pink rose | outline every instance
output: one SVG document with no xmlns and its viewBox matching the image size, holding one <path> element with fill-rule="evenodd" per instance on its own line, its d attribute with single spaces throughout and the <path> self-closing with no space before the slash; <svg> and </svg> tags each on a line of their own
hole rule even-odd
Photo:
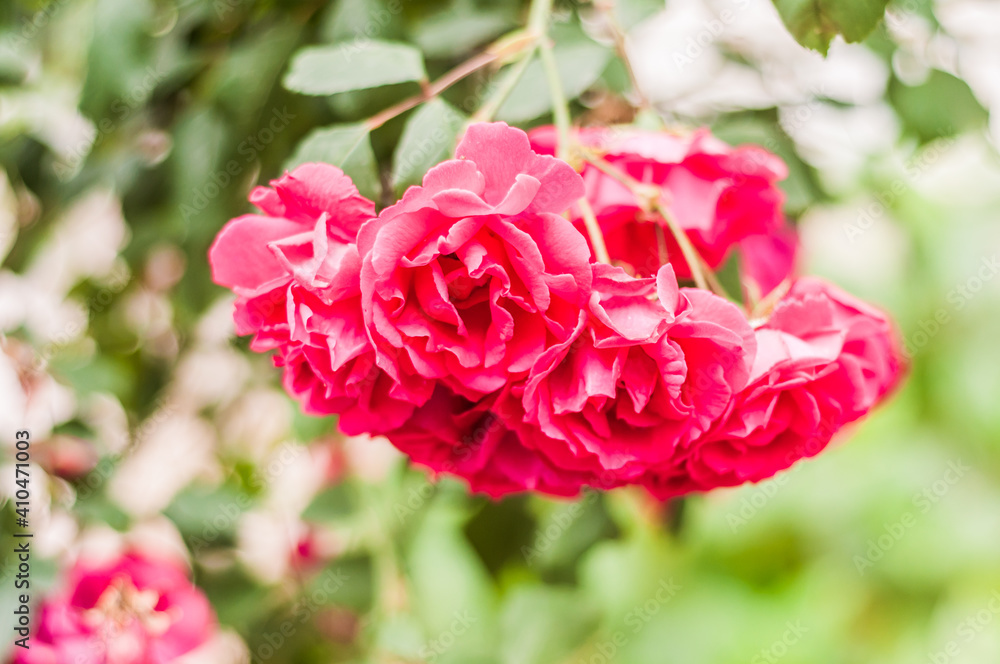
<svg viewBox="0 0 1000 664">
<path fill-rule="evenodd" d="M 720 267 L 735 246 L 740 252 L 744 277 L 752 279 L 759 293 L 768 293 L 793 271 L 797 244 L 793 229 L 785 223 L 782 211 L 784 196 L 776 183 L 787 176 L 787 167 L 778 157 L 757 146 L 732 148 L 703 129 L 687 136 L 634 129 L 622 130 L 595 127 L 579 129 L 574 136 L 582 145 L 599 153 L 608 164 L 641 182 L 659 186 L 675 221 L 686 231 L 696 249 L 712 270 Z M 623 183 L 589 163 L 582 171 L 587 197 L 599 221 L 611 259 L 627 262 L 638 276 L 654 275 L 661 263 L 654 224 L 662 224 L 670 260 L 679 278 L 690 278 L 691 272 L 662 217 L 642 211 L 634 194 Z M 546 154 L 554 154 L 556 139 L 553 127 L 541 127 L 530 132 L 533 149 Z M 581 224 L 578 213 L 573 218 Z"/>
<path fill-rule="evenodd" d="M 674 467 L 647 479 L 646 486 L 659 498 L 767 479 L 802 458 L 818 455 L 842 426 L 865 415 L 897 385 L 903 373 L 900 347 L 894 331 L 886 315 L 817 278 L 800 278 L 778 304 L 767 321 L 756 330 L 757 353 L 749 383 L 731 403 L 724 417 L 703 437 L 678 450 Z"/>
<path fill-rule="evenodd" d="M 537 452 L 524 446 L 518 435 L 505 424 L 508 418 L 516 420 L 520 402 L 500 393 L 474 403 L 439 385 L 431 397 L 404 426 L 386 434 L 393 444 L 417 463 L 437 473 L 444 473 L 464 478 L 471 491 L 484 493 L 496 498 L 515 492 L 534 491 L 557 496 L 576 496 L 585 485 L 612 489 L 611 476 L 575 471 L 556 465 Z"/>
<path fill-rule="evenodd" d="M 700 289 L 679 289 L 670 265 L 662 266 L 655 280 L 628 277 L 621 268 L 597 264 L 589 312 L 582 312 L 573 336 L 540 355 L 523 390 L 524 422 L 510 425 L 519 431 L 526 447 L 537 450 L 560 467 L 577 472 L 610 473 L 619 480 L 630 481 L 671 460 L 676 449 L 705 432 L 747 380 L 755 346 L 753 333 L 745 318 L 733 304 Z"/>
<path fill-rule="evenodd" d="M 350 435 L 398 425 L 412 410 L 412 405 L 396 399 L 391 392 L 394 383 L 375 366 L 375 352 L 369 341 L 361 309 L 360 275 L 361 261 L 355 242 L 359 227 L 374 215 L 374 204 L 361 196 L 349 178 L 336 168 L 325 164 L 306 164 L 272 183 L 274 188 L 256 187 L 249 198 L 270 216 L 245 215 L 231 221 L 220 232 L 208 255 L 216 283 L 232 288 L 237 295 L 235 317 L 238 333 L 255 335 L 250 347 L 259 352 L 276 349 L 275 364 L 285 368 L 285 388 L 302 403 L 305 412 L 318 415 L 340 414 L 340 428 Z"/>
<path fill-rule="evenodd" d="M 376 349 L 378 365 L 395 379 L 410 400 L 426 401 L 439 381 L 467 399 L 477 400 L 526 375 L 534 360 L 548 347 L 569 338 L 591 289 L 590 253 L 585 238 L 558 213 L 584 193 L 581 178 L 564 162 L 532 152 L 525 133 L 501 123 L 471 125 L 457 149 L 457 158 L 435 166 L 424 177 L 423 186 L 410 188 L 401 200 L 360 229 L 358 245 L 363 258 L 361 285 L 365 322 Z"/>
<path fill-rule="evenodd" d="M 133 552 L 107 563 L 98 564 L 81 560 L 70 571 L 61 589 L 43 601 L 37 610 L 35 633 L 29 638 L 30 649 L 15 648 L 14 664 L 165 664 L 207 642 L 216 630 L 215 615 L 206 597 L 189 580 L 185 569 L 173 561 L 160 560 Z"/>
</svg>

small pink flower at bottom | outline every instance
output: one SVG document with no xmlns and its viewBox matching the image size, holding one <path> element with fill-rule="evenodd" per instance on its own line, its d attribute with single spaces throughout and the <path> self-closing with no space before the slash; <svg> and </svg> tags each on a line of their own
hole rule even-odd
<svg viewBox="0 0 1000 664">
<path fill-rule="evenodd" d="M 30 649 L 16 648 L 14 664 L 166 664 L 208 642 L 217 629 L 215 615 L 206 597 L 188 578 L 186 570 L 174 561 L 161 560 L 131 551 L 110 562 L 96 563 L 81 560 L 70 570 L 64 586 L 53 595 L 45 599 L 37 609 L 36 628 L 29 640 Z"/>
</svg>

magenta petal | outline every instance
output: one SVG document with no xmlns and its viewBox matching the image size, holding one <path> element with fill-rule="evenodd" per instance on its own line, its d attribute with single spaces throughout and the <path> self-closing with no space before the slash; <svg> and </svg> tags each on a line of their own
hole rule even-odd
<svg viewBox="0 0 1000 664">
<path fill-rule="evenodd" d="M 759 297 L 764 297 L 785 280 L 793 276 L 799 245 L 797 233 L 792 226 L 787 225 L 769 234 L 751 235 L 739 241 L 738 246 L 745 279 L 749 279 L 755 284 Z"/>
<path fill-rule="evenodd" d="M 485 179 L 484 200 L 497 206 L 505 199 L 521 173 L 539 180 L 542 193 L 527 209 L 534 212 L 561 212 L 584 194 L 582 179 L 569 165 L 560 160 L 533 152 L 526 133 L 498 122 L 472 124 L 456 149 L 456 157 L 475 162 Z"/>
<path fill-rule="evenodd" d="M 209 258 L 215 283 L 242 291 L 249 294 L 255 294 L 275 286 L 288 278 L 288 273 L 268 248 L 268 243 L 284 239 L 304 230 L 301 224 L 282 219 L 251 215 L 245 215 L 229 222 L 220 232 L 209 251 Z"/>
</svg>

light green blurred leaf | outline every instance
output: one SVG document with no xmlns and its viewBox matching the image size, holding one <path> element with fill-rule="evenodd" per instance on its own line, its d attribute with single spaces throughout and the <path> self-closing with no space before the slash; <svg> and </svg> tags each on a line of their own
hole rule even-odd
<svg viewBox="0 0 1000 664">
<path fill-rule="evenodd" d="M 335 45 L 304 48 L 297 52 L 283 80 L 284 87 L 295 92 L 312 95 L 326 95 L 425 79 L 426 74 L 420 52 L 410 45 L 372 40 L 344 42 Z"/>
<path fill-rule="evenodd" d="M 351 515 L 356 508 L 356 502 L 351 492 L 350 486 L 344 483 L 340 483 L 322 491 L 315 496 L 310 504 L 302 514 L 302 519 L 307 521 L 325 523 Z"/>
<path fill-rule="evenodd" d="M 883 17 L 888 0 L 772 0 L 787 28 L 800 44 L 826 54 L 830 43 L 838 33 L 847 41 L 852 43 L 861 41 L 871 33 Z"/>
<path fill-rule="evenodd" d="M 628 30 L 659 12 L 664 10 L 666 6 L 665 0 L 616 0 L 614 7 L 616 16 L 619 23 L 623 29 Z"/>
<path fill-rule="evenodd" d="M 564 93 L 568 99 L 574 99 L 587 90 L 602 74 L 612 55 L 611 50 L 589 39 L 577 26 L 566 26 L 553 30 L 554 54 Z M 498 119 L 513 122 L 527 121 L 539 117 L 551 109 L 552 103 L 548 83 L 540 61 L 536 58 L 527 68 L 521 79 L 497 113 Z"/>
<path fill-rule="evenodd" d="M 152 91 L 152 85 L 166 74 L 163 65 L 151 63 L 151 43 L 148 32 L 154 17 L 153 3 L 148 0 L 98 0 L 95 4 L 92 38 L 88 56 L 87 71 L 80 107 L 85 114 L 97 118 L 102 117 L 109 106 L 117 100 L 130 100 L 146 96 Z"/>
<path fill-rule="evenodd" d="M 502 661 L 506 664 L 547 664 L 551 662 L 561 662 L 581 644 L 597 623 L 597 613 L 576 592 L 539 586 L 520 586 L 512 591 L 505 601 L 500 621 L 502 633 Z"/>
<path fill-rule="evenodd" d="M 985 124 L 989 115 L 976 98 L 966 82 L 936 68 L 921 85 L 909 86 L 894 79 L 890 84 L 888 96 L 910 132 L 917 135 L 923 143 L 941 137 L 954 136 L 960 132 Z"/>
<path fill-rule="evenodd" d="M 352 0 L 348 2 L 338 2 L 330 3 L 322 21 L 320 32 L 323 40 L 330 43 L 351 40 L 365 41 L 371 39 L 393 40 L 402 37 L 404 33 L 404 0 Z"/>
<path fill-rule="evenodd" d="M 463 54 L 516 26 L 516 17 L 502 8 L 482 8 L 467 0 L 456 0 L 440 11 L 418 18 L 413 28 L 413 38 L 426 56 L 433 58 L 453 57 Z"/>
<path fill-rule="evenodd" d="M 285 164 L 285 168 L 289 170 L 303 163 L 312 162 L 322 162 L 337 166 L 350 176 L 362 194 L 376 201 L 381 197 L 381 185 L 378 175 L 376 161 L 371 147 L 369 128 L 363 123 L 357 123 L 316 129 L 301 142 L 292 156 Z"/>
<path fill-rule="evenodd" d="M 436 164 L 451 157 L 457 135 L 467 117 L 443 100 L 433 99 L 423 105 L 410 116 L 397 146 L 394 158 L 392 179 L 394 190 L 397 196 L 401 196 L 408 186 L 420 183 L 424 174 Z"/>
<path fill-rule="evenodd" d="M 477 654 L 494 653 L 495 600 L 492 582 L 485 567 L 462 533 L 462 515 L 458 507 L 439 497 L 431 506 L 413 539 L 409 552 L 408 564 L 413 592 L 412 607 L 425 626 L 429 643 L 445 634 L 451 634 L 449 651 Z"/>
</svg>

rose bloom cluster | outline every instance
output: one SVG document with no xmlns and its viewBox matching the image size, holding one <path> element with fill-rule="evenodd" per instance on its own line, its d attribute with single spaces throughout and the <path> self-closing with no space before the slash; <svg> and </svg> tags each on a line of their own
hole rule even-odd
<svg viewBox="0 0 1000 664">
<path fill-rule="evenodd" d="M 636 130 L 581 129 L 574 138 L 602 163 L 585 162 L 581 173 L 552 155 L 555 137 L 551 127 L 526 134 L 501 122 L 470 125 L 453 158 L 435 166 L 397 202 L 378 213 L 341 170 L 326 164 L 305 164 L 249 194 L 260 212 L 233 219 L 222 229 L 209 253 L 215 282 L 235 291 L 235 326 L 257 352 L 273 351 L 287 390 L 310 415 L 337 415 L 343 433 L 383 435 L 418 464 L 466 479 L 472 490 L 495 496 L 524 490 L 571 497 L 587 486 L 604 489 L 641 485 L 661 499 L 764 479 L 823 449 L 838 430 L 867 413 L 895 386 L 902 372 L 898 340 L 885 314 L 821 280 L 795 275 L 796 238 L 781 211 L 783 196 L 776 183 L 787 174 L 782 160 L 757 147 L 732 148 L 703 131 L 686 136 Z M 753 314 L 709 290 L 679 286 L 693 275 L 663 219 L 638 200 L 629 180 L 656 192 L 710 270 L 735 256 L 746 296 L 769 304 Z M 612 263 L 597 262 L 577 202 L 585 197 L 597 217 Z"/>
</svg>

